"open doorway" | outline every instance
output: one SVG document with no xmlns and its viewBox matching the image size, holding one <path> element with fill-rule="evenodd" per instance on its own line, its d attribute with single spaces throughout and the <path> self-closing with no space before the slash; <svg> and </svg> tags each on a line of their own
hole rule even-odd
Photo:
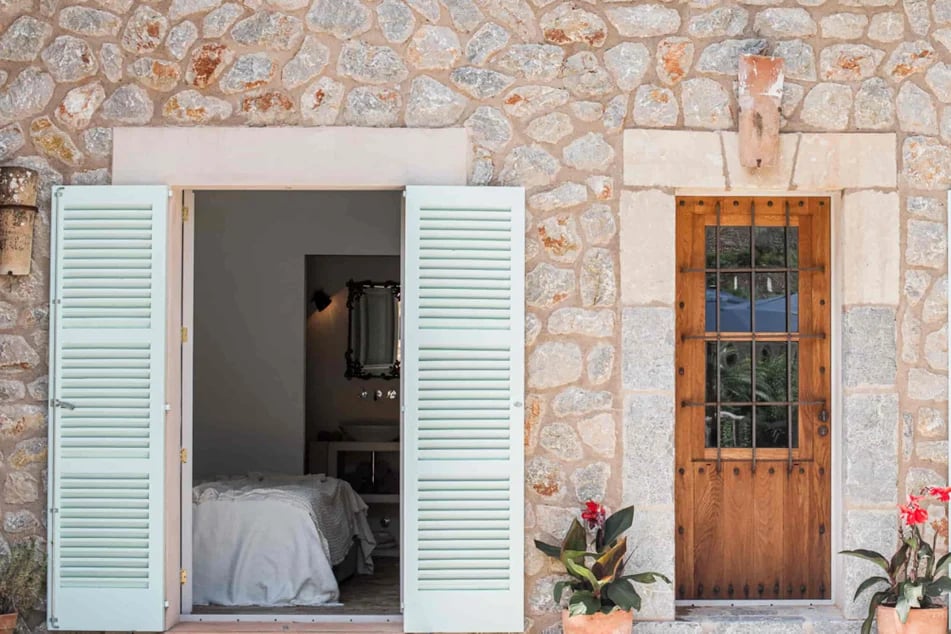
<svg viewBox="0 0 951 634">
<path fill-rule="evenodd" d="M 206 191 L 195 193 L 190 228 L 186 222 L 184 277 L 186 324 L 190 324 L 184 363 L 183 446 L 191 448 L 183 473 L 183 565 L 187 579 L 183 593 L 183 613 L 210 619 L 286 616 L 380 616 L 400 613 L 400 422 L 397 322 L 401 255 L 401 195 L 400 191 L 318 192 L 296 191 Z M 375 371 L 385 347 L 378 344 L 388 336 L 394 353 L 389 374 Z M 391 313 L 377 310 L 385 306 L 374 288 L 390 289 Z M 355 301 L 355 288 L 375 301 Z M 370 370 L 354 373 L 355 358 Z"/>
</svg>

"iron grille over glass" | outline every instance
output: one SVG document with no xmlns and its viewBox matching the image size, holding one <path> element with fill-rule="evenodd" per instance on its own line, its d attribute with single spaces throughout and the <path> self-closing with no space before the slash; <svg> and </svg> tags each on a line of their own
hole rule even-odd
<svg viewBox="0 0 951 634">
<path fill-rule="evenodd" d="M 721 210 L 717 205 L 716 224 L 705 227 L 705 346 L 706 364 L 704 405 L 705 411 L 705 447 L 719 449 L 752 449 L 754 463 L 756 448 L 797 448 L 799 441 L 798 417 L 799 333 L 798 289 L 799 277 L 799 228 L 791 224 L 789 209 L 786 202 L 784 225 L 757 226 L 754 204 L 748 225 L 722 225 Z"/>
</svg>

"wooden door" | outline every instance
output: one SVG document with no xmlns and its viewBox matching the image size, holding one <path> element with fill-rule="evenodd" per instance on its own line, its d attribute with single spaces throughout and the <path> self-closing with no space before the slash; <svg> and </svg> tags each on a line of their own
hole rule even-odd
<svg viewBox="0 0 951 634">
<path fill-rule="evenodd" d="M 676 597 L 687 600 L 816 600 L 830 597 L 830 460 L 831 452 L 830 387 L 830 293 L 829 198 L 682 197 L 677 199 L 677 327 L 676 516 L 677 522 Z"/>
</svg>

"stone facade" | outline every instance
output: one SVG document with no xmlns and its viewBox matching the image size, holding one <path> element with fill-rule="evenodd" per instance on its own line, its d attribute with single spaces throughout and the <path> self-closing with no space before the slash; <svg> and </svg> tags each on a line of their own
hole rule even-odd
<svg viewBox="0 0 951 634">
<path fill-rule="evenodd" d="M 550 591 L 557 569 L 532 549 L 531 537 L 561 533 L 580 502 L 593 497 L 615 507 L 636 497 L 640 503 L 634 531 L 640 563 L 669 569 L 672 558 L 672 441 L 663 428 L 673 409 L 673 270 L 659 269 L 657 254 L 672 247 L 673 188 L 663 171 L 674 169 L 688 188 L 798 190 L 844 190 L 842 240 L 856 239 L 865 266 L 852 268 L 841 298 L 844 410 L 869 421 L 872 448 L 888 468 L 873 488 L 843 486 L 855 507 L 844 522 L 862 536 L 881 523 L 881 510 L 923 483 L 944 483 L 947 470 L 947 213 L 944 190 L 951 186 L 951 4 L 946 0 L 803 0 L 561 2 L 557 0 L 241 0 L 3 0 L 0 5 L 0 161 L 40 170 L 44 195 L 31 276 L 0 280 L 0 436 L 3 535 L 6 541 L 44 532 L 47 303 L 49 268 L 49 188 L 53 183 L 108 184 L 112 131 L 115 126 L 465 126 L 472 141 L 470 185 L 523 185 L 528 189 L 526 451 L 526 629 L 539 632 L 556 622 Z M 666 157 L 638 151 L 652 144 L 652 130 L 735 130 L 737 54 L 768 52 L 785 58 L 784 131 L 781 153 L 783 169 L 763 175 L 737 169 L 736 134 L 682 132 Z M 872 132 L 882 151 L 860 153 L 845 136 L 833 144 L 814 132 Z M 656 588 L 647 604 L 647 617 L 672 618 L 672 593 Z M 879 464 L 869 459 L 854 467 L 862 483 Z"/>
</svg>

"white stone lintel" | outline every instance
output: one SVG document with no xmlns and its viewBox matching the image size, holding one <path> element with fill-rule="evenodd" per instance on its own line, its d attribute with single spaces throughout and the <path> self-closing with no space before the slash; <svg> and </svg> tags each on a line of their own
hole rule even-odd
<svg viewBox="0 0 951 634">
<path fill-rule="evenodd" d="M 893 189 L 897 187 L 898 137 L 893 133 L 789 133 L 780 135 L 780 156 L 777 165 L 759 170 L 740 166 L 737 133 L 729 131 L 703 131 L 631 129 L 623 131 L 623 181 L 626 186 L 665 188 L 680 190 L 719 191 L 751 190 L 823 192 L 866 188 Z"/>
<path fill-rule="evenodd" d="M 467 132 L 464 128 L 425 129 L 417 128 L 294 127 L 214 127 L 192 128 L 150 127 L 121 127 L 114 130 L 112 184 L 166 184 L 171 186 L 198 189 L 395 189 L 410 185 L 466 185 L 471 150 Z"/>
</svg>

